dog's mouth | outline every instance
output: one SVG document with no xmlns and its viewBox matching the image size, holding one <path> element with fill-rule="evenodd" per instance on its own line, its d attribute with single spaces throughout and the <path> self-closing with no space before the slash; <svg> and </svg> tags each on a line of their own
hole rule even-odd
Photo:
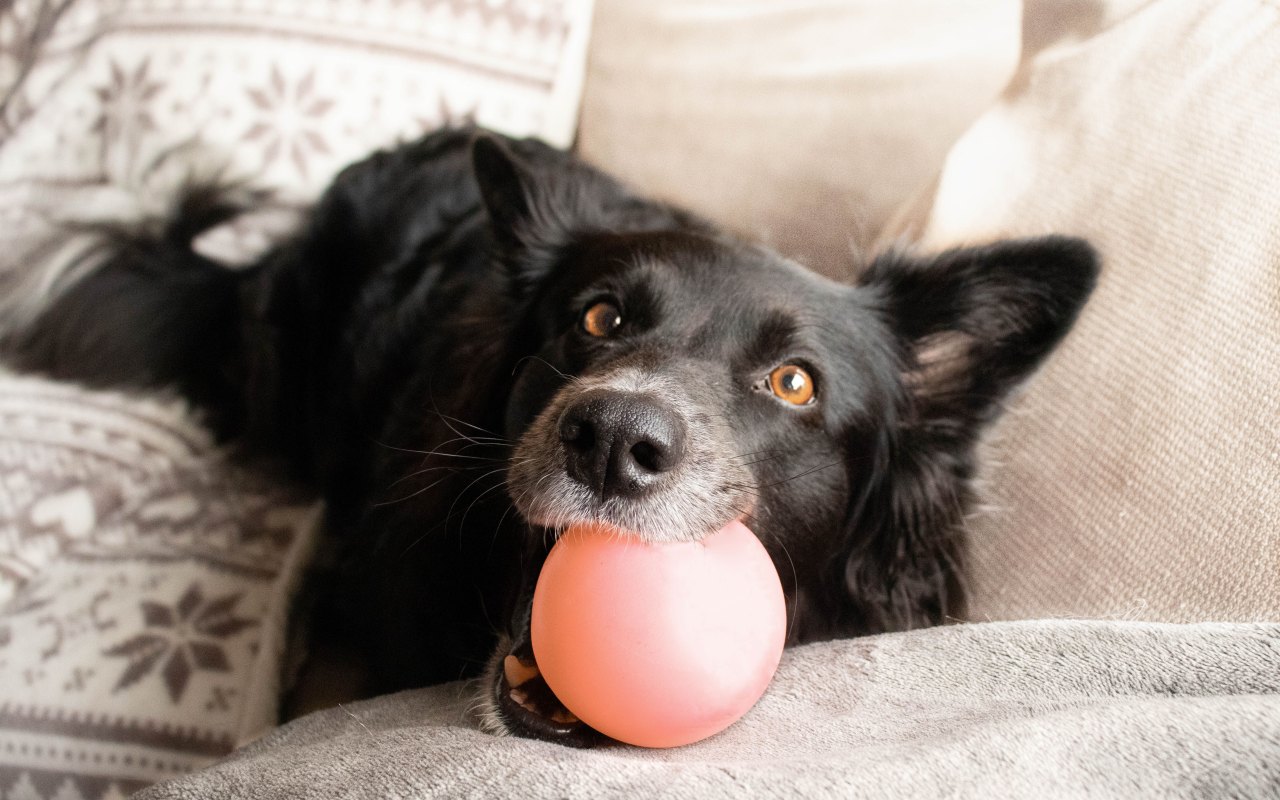
<svg viewBox="0 0 1280 800">
<path fill-rule="evenodd" d="M 529 641 L 526 637 L 521 644 L 515 647 L 503 658 L 496 671 L 492 690 L 495 694 L 497 712 L 506 728 L 517 735 L 582 748 L 591 747 L 607 741 L 607 737 L 590 727 L 565 707 L 546 682 L 537 664 Z"/>
<path fill-rule="evenodd" d="M 484 704 L 490 712 L 482 717 L 482 725 L 492 732 L 510 734 L 582 748 L 595 746 L 609 739 L 581 720 L 563 704 L 547 683 L 536 661 L 531 637 L 533 595 L 548 549 L 541 547 L 529 552 L 524 582 L 516 599 L 509 635 L 501 639 L 492 657 L 486 679 L 480 690 L 487 700 Z"/>
</svg>

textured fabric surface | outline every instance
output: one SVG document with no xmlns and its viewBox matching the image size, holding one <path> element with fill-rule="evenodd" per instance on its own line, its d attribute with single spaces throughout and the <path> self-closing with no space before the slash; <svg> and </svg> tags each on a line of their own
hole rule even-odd
<svg viewBox="0 0 1280 800">
<path fill-rule="evenodd" d="M 188 800 L 193 798 L 404 797 L 673 797 L 688 798 L 797 797 L 919 798 L 924 797 L 1265 797 L 1280 793 L 1280 626 L 1212 624 L 1185 626 L 1110 622 L 1035 622 L 957 626 L 802 647 L 788 652 L 768 693 L 744 719 L 715 737 L 684 748 L 656 752 L 623 746 L 585 752 L 536 741 L 494 738 L 476 731 L 466 717 L 470 697 L 461 684 L 393 695 L 297 720 L 203 772 L 147 790 L 144 800 Z"/>
<path fill-rule="evenodd" d="M 0 77 L 17 82 L 5 107 L 0 178 L 31 177 L 82 184 L 96 180 L 124 183 L 167 149 L 190 143 L 226 160 L 231 169 L 266 185 L 298 193 L 323 187 L 335 170 L 374 149 L 463 117 L 512 134 L 536 134 L 562 146 L 572 141 L 591 4 L 582 0 L 429 0 L 417 3 L 368 0 L 284 0 L 275 3 L 238 0 L 30 0 L 6 5 L 0 30 Z"/>
<path fill-rule="evenodd" d="M 1010 235 L 1058 231 L 1086 236 L 1105 259 L 1101 283 L 1078 326 L 995 432 L 988 486 L 994 512 L 974 521 L 971 618 L 1002 619 L 1055 615 L 1108 616 L 1176 621 L 1280 619 L 1280 193 L 1280 5 L 1252 0 L 1077 3 L 1064 27 L 1062 3 L 1028 3 L 1026 28 L 1030 56 L 1004 96 L 955 146 L 924 213 L 906 217 L 928 249 Z"/>
<path fill-rule="evenodd" d="M 342 167 L 374 150 L 465 118 L 513 135 L 537 135 L 561 146 L 569 144 L 576 126 L 592 0 L 280 0 L 27 0 L 0 4 L 0 224 L 3 261 L 27 264 L 41 257 L 53 224 L 136 218 L 165 211 L 176 187 L 193 177 L 244 181 L 272 192 L 286 205 L 312 198 Z M 264 220 L 252 217 L 222 232 L 219 253 L 246 257 L 262 244 Z M 9 289 L 14 275 L 0 275 L 0 296 L 31 288 Z"/>
<path fill-rule="evenodd" d="M 916 0 L 833 2 L 829 0 L 601 0 L 597 4 L 579 137 L 580 153 L 646 191 L 676 201 L 771 245 L 828 275 L 846 278 L 886 216 L 937 172 L 948 147 L 1001 90 L 1017 64 L 1019 10 L 1017 0 Z"/>
<path fill-rule="evenodd" d="M 43 381 L 0 375 L 0 795 L 7 797 L 112 797 L 199 767 L 274 724 L 289 601 L 316 535 L 319 508 L 314 501 L 227 465 L 179 404 L 77 389 Z"/>
</svg>

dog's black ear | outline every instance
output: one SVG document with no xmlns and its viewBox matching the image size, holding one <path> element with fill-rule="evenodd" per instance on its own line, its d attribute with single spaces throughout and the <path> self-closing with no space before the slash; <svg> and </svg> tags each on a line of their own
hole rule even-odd
<svg viewBox="0 0 1280 800">
<path fill-rule="evenodd" d="M 591 227 L 593 217 L 607 203 L 613 200 L 611 185 L 574 162 L 568 155 L 533 140 L 516 141 L 509 144 L 489 135 L 480 135 L 472 143 L 473 170 L 498 248 L 497 256 L 501 259 L 511 279 L 511 287 L 517 296 L 524 296 L 556 266 L 560 250 L 572 239 L 574 232 Z"/>
<path fill-rule="evenodd" d="M 472 143 L 473 171 L 495 236 L 511 266 L 519 272 L 528 271 L 532 265 L 518 257 L 529 255 L 535 261 L 564 243 L 574 229 L 588 225 L 592 209 L 582 207 L 598 194 L 600 202 L 611 200 L 610 193 L 598 191 L 604 182 L 577 164 L 566 154 L 534 140 L 515 141 L 509 145 L 494 136 L 481 134 Z"/>
<path fill-rule="evenodd" d="M 963 437 L 999 413 L 1000 401 L 1034 370 L 1067 333 L 1097 281 L 1099 266 L 1094 248 L 1079 238 L 1048 236 L 947 251 L 934 257 L 918 259 L 892 254 L 878 259 L 861 278 L 860 284 L 877 292 L 880 309 L 903 345 L 905 382 L 912 397 L 913 415 L 919 423 L 944 427 Z"/>
<path fill-rule="evenodd" d="M 482 133 L 472 140 L 471 158 L 474 176 L 498 249 L 498 256 L 506 266 L 516 296 L 522 296 L 555 269 L 566 249 L 583 235 L 604 230 L 614 233 L 683 229 L 714 235 L 714 230 L 689 213 L 636 196 L 622 184 L 563 151 L 534 139 L 513 140 Z"/>
<path fill-rule="evenodd" d="M 893 254 L 879 258 L 860 279 L 898 340 L 904 389 L 897 424 L 867 447 L 877 452 L 875 476 L 850 519 L 850 550 L 843 577 L 854 612 L 867 629 L 891 629 L 941 621 L 961 607 L 962 522 L 970 500 L 975 444 L 984 425 L 996 416 L 1009 392 L 1026 378 L 1066 335 L 1096 283 L 1099 265 L 1094 249 L 1081 239 L 1053 236 L 949 251 L 924 260 Z"/>
<path fill-rule="evenodd" d="M 479 135 L 472 143 L 472 162 L 481 197 L 488 213 L 495 233 L 504 246 L 515 247 L 532 220 L 535 187 L 535 178 L 527 167 L 518 161 L 516 156 L 495 138 L 487 135 Z"/>
</svg>

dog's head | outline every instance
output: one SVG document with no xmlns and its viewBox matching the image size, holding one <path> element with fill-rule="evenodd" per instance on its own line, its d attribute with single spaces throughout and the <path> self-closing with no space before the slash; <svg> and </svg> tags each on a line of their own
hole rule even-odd
<svg viewBox="0 0 1280 800">
<path fill-rule="evenodd" d="M 537 540 L 576 523 L 603 521 L 653 541 L 699 539 L 739 517 L 758 535 L 774 559 L 787 594 L 790 643 L 934 623 L 957 611 L 961 522 L 969 497 L 975 441 L 1011 389 L 1026 377 L 1066 333 L 1094 284 L 1097 268 L 1093 251 L 1081 240 L 1051 237 L 952 251 L 923 260 L 895 254 L 878 258 L 853 286 L 836 283 L 671 209 L 634 199 L 597 173 L 540 171 L 491 139 L 479 139 L 473 153 L 476 174 L 518 310 L 517 336 L 523 349 L 506 409 L 505 434 L 518 443 L 507 470 L 510 497 Z M 539 676 L 527 632 L 534 571 L 516 605 L 509 630 L 485 680 L 491 727 L 575 744 L 592 735 L 560 706 Z"/>
</svg>

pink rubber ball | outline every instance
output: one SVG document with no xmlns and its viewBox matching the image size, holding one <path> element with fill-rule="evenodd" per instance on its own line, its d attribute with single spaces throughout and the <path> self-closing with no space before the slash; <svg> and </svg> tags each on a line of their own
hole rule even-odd
<svg viewBox="0 0 1280 800">
<path fill-rule="evenodd" d="M 723 730 L 744 715 L 764 693 L 779 663 L 786 635 L 786 605 L 778 575 L 764 546 L 746 526 L 736 521 L 698 542 L 650 544 L 608 527 L 576 527 L 566 532 L 549 553 L 535 589 L 531 631 L 534 654 L 545 681 L 567 709 L 593 728 L 619 741 L 646 747 L 672 747 L 692 743 Z"/>
</svg>

